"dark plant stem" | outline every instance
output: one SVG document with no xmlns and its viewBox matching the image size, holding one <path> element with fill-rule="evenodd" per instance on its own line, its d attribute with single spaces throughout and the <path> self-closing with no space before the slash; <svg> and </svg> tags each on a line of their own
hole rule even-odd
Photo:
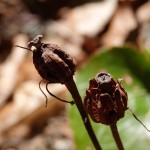
<svg viewBox="0 0 150 150">
<path fill-rule="evenodd" d="M 72 77 L 70 80 L 65 83 L 65 84 L 67 88 L 71 94 L 77 107 L 79 111 L 85 126 L 88 133 L 90 137 L 92 142 L 93 142 L 93 146 L 94 145 L 96 150 L 102 150 L 102 149 L 98 141 L 91 125 L 90 121 L 86 112 L 83 106 L 82 100 L 79 93 L 75 83 Z"/>
<path fill-rule="evenodd" d="M 116 123 L 114 123 L 110 125 L 110 128 L 113 136 L 115 140 L 116 144 L 118 148 L 118 150 L 124 150 L 124 148 L 120 137 L 119 134 Z"/>
</svg>

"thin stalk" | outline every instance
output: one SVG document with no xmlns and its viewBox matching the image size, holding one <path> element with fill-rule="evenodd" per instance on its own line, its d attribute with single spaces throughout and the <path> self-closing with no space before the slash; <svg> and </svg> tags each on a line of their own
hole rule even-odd
<svg viewBox="0 0 150 150">
<path fill-rule="evenodd" d="M 116 144 L 118 148 L 118 150 L 124 150 L 124 148 L 120 137 L 119 134 L 116 123 L 114 123 L 110 125 L 110 128 L 113 136 L 115 140 Z"/>
<path fill-rule="evenodd" d="M 75 83 L 72 77 L 68 82 L 65 83 L 65 84 L 67 88 L 71 94 L 78 109 L 84 123 L 86 129 L 96 150 L 102 150 L 102 149 L 98 141 L 91 125 L 90 121 L 86 112 L 83 106 L 82 100 L 79 93 Z"/>
</svg>

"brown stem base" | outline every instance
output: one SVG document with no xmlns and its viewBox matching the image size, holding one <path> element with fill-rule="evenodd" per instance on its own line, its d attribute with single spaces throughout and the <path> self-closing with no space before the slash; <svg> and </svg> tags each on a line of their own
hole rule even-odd
<svg viewBox="0 0 150 150">
<path fill-rule="evenodd" d="M 93 143 L 93 146 L 94 144 L 96 150 L 102 150 L 102 149 L 98 141 L 91 125 L 90 121 L 86 112 L 83 106 L 82 100 L 79 94 L 78 90 L 74 81 L 72 77 L 68 82 L 65 83 L 65 84 L 67 88 L 71 94 L 77 107 L 79 111 L 85 126 L 88 133 Z"/>
<path fill-rule="evenodd" d="M 118 148 L 118 150 L 124 150 L 124 148 L 120 137 L 119 134 L 116 123 L 114 123 L 110 125 L 110 128 L 113 136 L 115 140 L 116 144 Z"/>
</svg>

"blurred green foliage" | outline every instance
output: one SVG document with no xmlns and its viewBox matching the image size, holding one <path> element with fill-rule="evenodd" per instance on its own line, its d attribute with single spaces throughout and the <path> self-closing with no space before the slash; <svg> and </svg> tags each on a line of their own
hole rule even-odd
<svg viewBox="0 0 150 150">
<path fill-rule="evenodd" d="M 98 72 L 106 72 L 111 74 L 116 81 L 118 78 L 122 78 L 125 80 L 121 83 L 125 88 L 128 94 L 128 107 L 132 109 L 140 120 L 148 127 L 150 128 L 150 121 L 149 123 L 150 117 L 150 84 L 149 80 L 150 72 L 150 55 L 147 51 L 139 52 L 133 49 L 124 47 L 126 48 L 114 48 L 110 50 L 105 50 L 100 52 L 96 54 L 78 71 L 77 78 L 77 85 L 80 93 L 83 98 L 86 87 L 87 89 L 89 85 L 88 80 L 95 77 Z M 123 119 L 119 120 L 117 124 L 122 141 L 126 150 L 142 150 L 140 149 L 148 150 L 150 145 L 150 133 L 138 122 L 134 118 L 131 113 L 127 110 Z M 69 115 L 71 124 L 74 132 L 76 145 L 76 150 L 94 150 L 93 146 L 86 131 L 75 105 L 69 108 Z M 99 140 L 101 145 L 104 150 L 113 150 L 117 149 L 116 145 L 112 136 L 109 126 L 105 126 L 101 124 L 95 123 L 91 120 L 93 126 L 97 137 Z"/>
</svg>

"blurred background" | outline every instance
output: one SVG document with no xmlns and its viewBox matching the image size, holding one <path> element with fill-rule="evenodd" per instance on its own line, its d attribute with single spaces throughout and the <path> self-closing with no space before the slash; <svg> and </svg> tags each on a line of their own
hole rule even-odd
<svg viewBox="0 0 150 150">
<path fill-rule="evenodd" d="M 93 146 L 89 138 L 76 108 L 76 106 L 72 106 L 58 101 L 47 94 L 49 99 L 47 107 L 45 109 L 45 98 L 39 89 L 39 82 L 41 79 L 34 67 L 32 60 L 32 52 L 13 46 L 18 45 L 27 47 L 27 43 L 41 33 L 44 37 L 43 42 L 53 43 L 60 46 L 76 60 L 78 67 L 75 77 L 81 96 L 84 97 L 84 92 L 88 85 L 89 78 L 94 78 L 99 71 L 108 72 L 117 79 L 122 77 L 124 80 L 123 84 L 127 91 L 129 98 L 128 105 L 150 130 L 150 93 L 150 83 L 149 79 L 150 75 L 150 0 L 54 0 L 0 0 L 0 150 L 94 150 Z M 148 150 L 150 141 L 150 134 L 135 120 L 130 112 L 126 111 L 125 117 L 118 122 L 118 127 L 126 150 L 138 150 L 143 149 Z M 96 134 L 101 143 L 102 147 L 107 150 L 114 150 L 116 147 L 108 127 L 100 124 L 93 124 Z M 49 90 L 59 97 L 66 99 L 71 99 L 67 90 L 63 85 L 53 84 L 49 86 Z M 45 84 L 43 83 L 41 88 L 45 89 Z"/>
</svg>

